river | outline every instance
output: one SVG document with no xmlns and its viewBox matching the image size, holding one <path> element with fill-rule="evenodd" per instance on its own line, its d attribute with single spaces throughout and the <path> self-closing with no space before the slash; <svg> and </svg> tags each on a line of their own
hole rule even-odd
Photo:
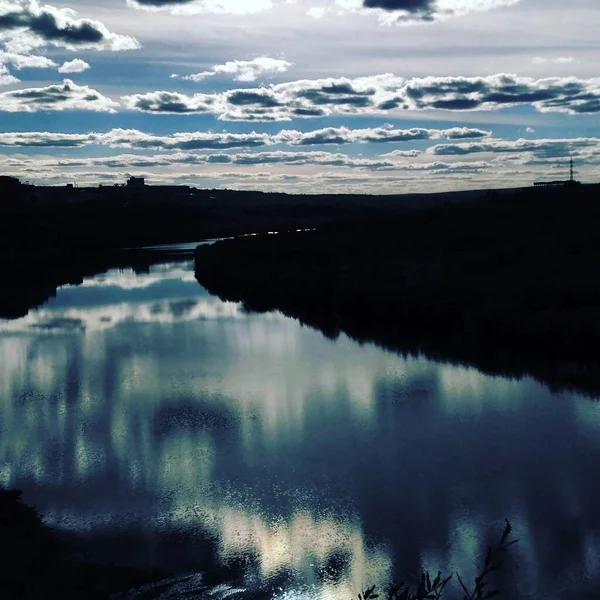
<svg viewBox="0 0 600 600">
<path fill-rule="evenodd" d="M 502 579 L 506 598 L 592 598 L 600 583 L 600 403 L 569 393 L 554 394 L 534 381 L 485 376 L 473 369 L 400 355 L 341 336 L 333 340 L 278 313 L 250 314 L 209 294 L 194 280 L 193 263 L 188 260 L 151 266 L 148 272 L 114 270 L 59 289 L 57 296 L 19 320 L 0 321 L 0 485 L 23 489 L 25 501 L 36 506 L 51 524 L 77 539 L 93 559 L 146 567 L 160 567 L 177 574 L 200 572 L 212 586 L 223 582 L 257 597 L 351 599 L 369 585 L 419 577 L 422 569 L 455 573 L 470 581 L 489 540 L 495 540 L 509 519 L 519 540 L 507 558 Z"/>
</svg>

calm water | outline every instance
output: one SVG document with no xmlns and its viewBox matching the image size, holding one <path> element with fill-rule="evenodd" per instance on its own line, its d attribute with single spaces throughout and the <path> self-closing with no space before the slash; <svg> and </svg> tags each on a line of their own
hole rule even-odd
<svg viewBox="0 0 600 600">
<path fill-rule="evenodd" d="M 506 598 L 598 598 L 589 590 L 600 583 L 600 403 L 570 394 L 553 395 L 536 382 L 487 377 L 474 370 L 400 356 L 341 337 L 336 342 L 279 314 L 246 314 L 236 305 L 211 296 L 194 280 L 191 262 L 153 266 L 148 275 L 116 270 L 59 291 L 58 296 L 20 320 L 0 323 L 0 484 L 25 490 L 25 499 L 45 513 L 48 522 L 83 540 L 91 557 L 144 566 L 161 566 L 178 573 L 202 571 L 209 582 L 229 581 L 253 593 L 260 589 L 270 596 L 350 599 L 367 585 L 418 575 L 423 568 L 457 570 L 470 579 L 490 533 L 495 537 L 509 518 L 520 541 L 507 564 Z"/>
</svg>

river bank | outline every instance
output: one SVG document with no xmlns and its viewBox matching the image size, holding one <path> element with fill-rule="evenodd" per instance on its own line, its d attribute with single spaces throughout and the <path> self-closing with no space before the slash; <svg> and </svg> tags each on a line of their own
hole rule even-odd
<svg viewBox="0 0 600 600">
<path fill-rule="evenodd" d="M 128 590 L 159 580 L 168 574 L 153 570 L 143 570 L 82 561 L 78 554 L 77 548 L 70 545 L 64 537 L 45 525 L 36 510 L 22 502 L 20 491 L 0 489 L 0 531 L 3 549 L 3 559 L 0 563 L 0 596 L 13 600 L 82 600 L 107 600 L 111 598 L 125 598 Z"/>
<path fill-rule="evenodd" d="M 516 376 L 530 375 L 557 389 L 571 388 L 596 395 L 600 393 L 600 375 L 596 368 L 600 355 L 600 281 L 597 276 L 600 263 L 600 243 L 596 234 L 600 215 L 597 186 L 585 186 L 579 189 L 562 188 L 540 194 L 535 189 L 504 198 L 492 198 L 474 203 L 444 206 L 391 218 L 366 220 L 299 234 L 267 235 L 226 241 L 196 249 L 196 277 L 201 284 L 224 299 L 243 302 L 249 310 L 279 310 L 332 336 L 342 331 L 359 340 L 372 341 L 403 353 L 423 353 L 431 358 L 472 365 L 487 372 Z"/>
<path fill-rule="evenodd" d="M 139 189 L 123 187 L 75 188 L 18 186 L 7 192 L 0 208 L 0 318 L 18 318 L 53 295 L 60 285 L 81 282 L 82 278 L 109 268 L 123 265 L 144 268 L 147 258 L 132 251 L 122 252 L 122 248 L 135 249 L 262 232 L 322 228 L 379 219 L 385 221 L 413 212 L 428 212 L 444 205 L 458 205 L 479 202 L 489 196 L 512 196 L 516 190 L 479 191 L 383 196 L 353 195 L 297 195 L 226 190 L 197 190 L 191 194 L 185 187 L 163 189 L 159 186 L 145 186 Z M 538 190 L 539 194 L 548 195 L 552 190 Z"/>
</svg>

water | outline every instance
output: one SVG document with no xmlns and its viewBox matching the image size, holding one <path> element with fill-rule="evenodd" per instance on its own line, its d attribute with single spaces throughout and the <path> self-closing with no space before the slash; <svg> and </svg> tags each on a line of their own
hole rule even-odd
<svg viewBox="0 0 600 600">
<path fill-rule="evenodd" d="M 600 510 L 598 500 L 600 465 L 600 403 L 570 394 L 554 395 L 532 380 L 513 381 L 485 376 L 474 370 L 398 355 L 342 337 L 334 341 L 279 314 L 245 314 L 238 305 L 210 296 L 194 279 L 191 261 L 153 266 L 147 274 L 115 270 L 60 290 L 56 297 L 21 320 L 0 322 L 0 485 L 24 489 L 26 501 L 35 505 L 51 524 L 80 540 L 92 558 L 142 566 L 160 566 L 176 574 L 199 573 L 212 586 L 224 581 L 249 593 L 288 598 L 305 597 L 349 600 L 368 585 L 419 576 L 421 569 L 458 571 L 469 580 L 490 536 L 496 538 L 509 518 L 520 541 L 505 564 L 506 598 L 593 598 L 600 581 Z"/>
</svg>

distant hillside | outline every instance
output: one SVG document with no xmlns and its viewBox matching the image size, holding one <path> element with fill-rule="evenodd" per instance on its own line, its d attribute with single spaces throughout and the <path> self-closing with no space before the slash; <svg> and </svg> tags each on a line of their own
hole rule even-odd
<svg viewBox="0 0 600 600">
<path fill-rule="evenodd" d="M 295 195 L 223 190 L 197 190 L 183 186 L 148 186 L 85 188 L 63 187 L 43 187 L 24 185 L 14 178 L 0 177 L 0 317 L 22 317 L 30 307 L 40 305 L 62 284 L 79 282 L 83 277 L 132 260 L 145 260 L 130 253 L 123 255 L 119 249 L 190 241 L 248 233 L 321 227 L 400 215 L 412 210 L 428 210 L 441 204 L 474 201 L 488 196 L 488 191 L 424 195 L 368 196 L 362 195 Z"/>
</svg>

